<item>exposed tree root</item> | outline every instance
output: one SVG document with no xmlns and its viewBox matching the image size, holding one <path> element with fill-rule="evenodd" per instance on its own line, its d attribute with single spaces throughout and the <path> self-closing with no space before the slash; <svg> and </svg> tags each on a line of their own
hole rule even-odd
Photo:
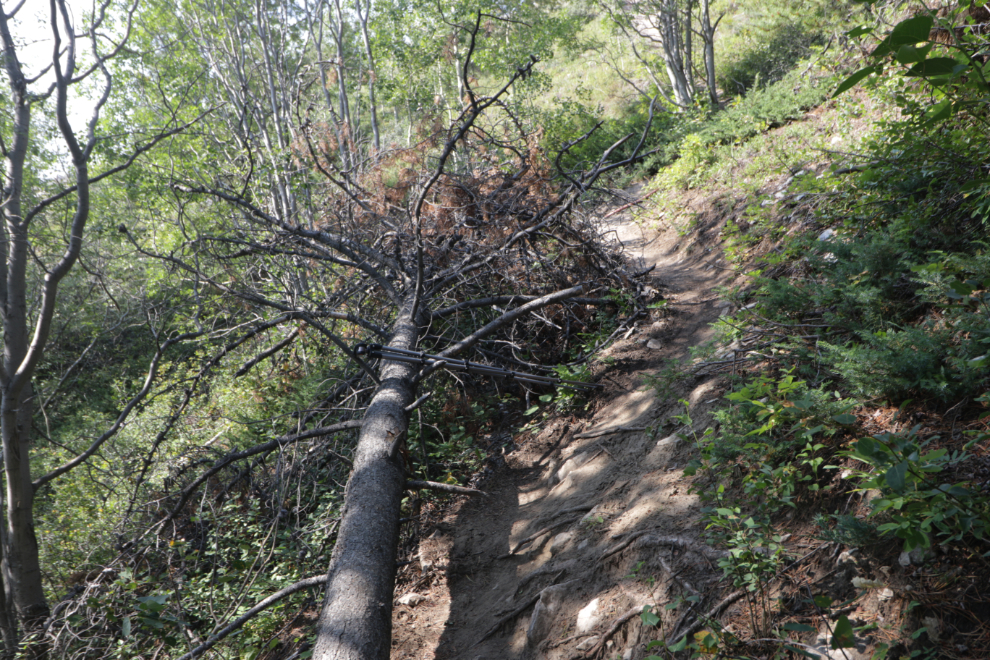
<svg viewBox="0 0 990 660">
<path fill-rule="evenodd" d="M 597 644 L 585 653 L 584 657 L 587 658 L 597 657 L 605 647 L 607 643 L 618 631 L 622 626 L 642 612 L 645 606 L 644 604 L 640 604 L 629 609 L 613 621 L 609 627 L 601 636 Z"/>
<path fill-rule="evenodd" d="M 496 558 L 497 559 L 504 559 L 513 556 L 523 546 L 545 534 L 572 523 L 579 518 L 575 516 L 566 518 L 540 530 L 517 543 L 509 552 Z"/>
<path fill-rule="evenodd" d="M 729 553 L 679 537 L 669 536 L 657 536 L 645 531 L 631 533 L 619 543 L 603 553 L 599 560 L 603 560 L 627 548 L 635 542 L 635 547 L 641 547 L 655 545 L 668 545 L 699 554 L 710 559 L 719 559 L 725 557 Z"/>
<path fill-rule="evenodd" d="M 485 641 L 494 634 L 504 625 L 515 618 L 524 611 L 535 604 L 539 599 L 543 591 L 541 591 L 532 596 L 518 607 L 498 620 L 471 648 L 473 648 Z"/>
<path fill-rule="evenodd" d="M 557 578 L 571 568 L 577 563 L 574 558 L 556 565 L 546 565 L 533 571 L 521 579 L 515 590 L 517 594 L 525 588 L 529 583 L 538 578 L 557 573 Z"/>
<path fill-rule="evenodd" d="M 498 631 L 502 626 L 516 618 L 520 614 L 533 605 L 541 598 L 546 590 L 559 585 L 551 585 L 539 591 L 521 604 L 521 605 L 502 617 L 476 642 L 469 649 L 474 648 L 482 643 Z M 555 579 L 560 577 L 559 573 Z"/>
<path fill-rule="evenodd" d="M 587 439 L 625 432 L 641 432 L 646 431 L 651 427 L 643 426 L 620 426 L 611 428 L 592 431 L 588 431 L 580 433 L 574 435 L 573 438 L 578 439 Z"/>
</svg>

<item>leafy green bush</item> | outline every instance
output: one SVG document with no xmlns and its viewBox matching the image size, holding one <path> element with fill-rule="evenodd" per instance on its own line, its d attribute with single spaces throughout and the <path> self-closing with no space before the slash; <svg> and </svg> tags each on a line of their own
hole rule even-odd
<svg viewBox="0 0 990 660">
<path fill-rule="evenodd" d="M 814 522 L 819 529 L 818 538 L 824 541 L 855 547 L 862 548 L 876 544 L 880 537 L 876 525 L 848 514 L 836 514 L 828 515 L 820 513 L 814 517 Z"/>
<path fill-rule="evenodd" d="M 763 462 L 772 462 L 793 454 L 802 447 L 794 440 L 805 437 L 801 431 L 818 427 L 815 432 L 823 430 L 826 425 L 835 426 L 834 417 L 844 414 L 851 404 L 824 387 L 810 388 L 806 382 L 788 374 L 779 379 L 768 376 L 758 376 L 724 397 L 733 404 L 714 413 L 715 420 L 720 424 L 719 437 L 710 443 L 709 456 L 718 462 L 727 463 L 746 457 Z"/>
<path fill-rule="evenodd" d="M 732 94 L 744 94 L 781 80 L 800 60 L 807 58 L 830 43 L 831 38 L 847 24 L 852 14 L 848 0 L 810 0 L 796 4 L 787 0 L 756 0 L 745 3 L 743 11 L 726 15 L 718 39 L 717 78 L 719 87 Z"/>
<path fill-rule="evenodd" d="M 870 467 L 855 472 L 861 490 L 877 489 L 881 496 L 872 502 L 873 514 L 887 514 L 892 519 L 878 527 L 878 532 L 893 534 L 904 541 L 904 551 L 930 547 L 933 534 L 944 541 L 958 541 L 967 536 L 984 539 L 990 530 L 990 499 L 969 488 L 967 483 L 947 483 L 942 476 L 949 468 L 969 457 L 965 451 L 950 452 L 945 447 L 926 451 L 928 445 L 939 438 L 935 436 L 920 440 L 917 427 L 900 434 L 882 434 L 859 440 L 846 455 Z M 970 445 L 987 440 L 982 433 Z"/>
<path fill-rule="evenodd" d="M 807 67 L 796 67 L 778 81 L 755 90 L 737 99 L 724 111 L 715 115 L 697 133 L 706 144 L 731 144 L 745 139 L 771 128 L 801 117 L 808 110 L 822 103 L 830 94 L 836 78 L 830 76 L 813 76 L 806 73 Z"/>
<path fill-rule="evenodd" d="M 958 360 L 955 364 L 950 362 L 954 349 L 951 330 L 930 322 L 917 326 L 911 326 L 899 331 L 893 330 L 860 335 L 861 341 L 841 346 L 822 341 L 819 346 L 824 349 L 823 362 L 843 377 L 855 394 L 868 398 L 881 397 L 901 399 L 913 393 L 933 396 L 942 401 L 949 401 L 972 389 L 984 379 L 983 369 L 960 369 Z"/>
</svg>

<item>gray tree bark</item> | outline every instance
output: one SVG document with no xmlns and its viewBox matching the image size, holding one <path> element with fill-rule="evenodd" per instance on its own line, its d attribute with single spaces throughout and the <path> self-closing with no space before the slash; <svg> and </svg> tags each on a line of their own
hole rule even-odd
<svg viewBox="0 0 990 660">
<path fill-rule="evenodd" d="M 400 456 L 395 450 L 404 440 L 409 417 L 405 408 L 415 400 L 414 376 L 418 367 L 407 363 L 386 362 L 381 371 L 381 383 L 365 415 L 356 450 L 353 471 L 347 486 L 344 512 L 327 579 L 327 595 L 317 625 L 317 643 L 312 657 L 316 660 L 352 660 L 388 659 L 391 647 L 391 623 L 400 507 L 405 479 Z M 413 317 L 411 296 L 400 311 L 389 346 L 406 350 L 415 350 L 420 325 Z"/>
</svg>

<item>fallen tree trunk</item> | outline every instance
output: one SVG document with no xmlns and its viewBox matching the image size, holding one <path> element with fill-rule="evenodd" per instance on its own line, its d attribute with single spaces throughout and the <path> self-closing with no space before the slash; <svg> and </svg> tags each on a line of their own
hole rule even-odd
<svg viewBox="0 0 990 660">
<path fill-rule="evenodd" d="M 391 620 L 401 500 L 407 481 L 399 447 L 405 438 L 410 414 L 407 410 L 416 399 L 418 364 L 383 360 L 379 387 L 372 399 L 361 426 L 352 473 L 347 486 L 340 529 L 328 572 L 326 599 L 317 624 L 317 639 L 313 660 L 387 660 L 390 654 Z M 522 310 L 529 311 L 581 294 L 583 285 L 542 296 L 520 308 L 509 311 L 445 352 L 452 355 L 469 347 L 489 333 L 517 319 Z M 427 327 L 427 312 L 414 313 L 415 296 L 409 296 L 399 313 L 389 347 L 409 351 L 416 347 L 420 329 Z"/>
<path fill-rule="evenodd" d="M 367 409 L 356 449 L 353 472 L 347 485 L 342 522 L 328 572 L 326 598 L 317 625 L 317 639 L 313 660 L 386 660 L 390 655 L 392 606 L 399 530 L 400 508 L 406 477 L 394 447 L 404 438 L 408 424 L 407 408 L 416 398 L 413 379 L 418 367 L 407 363 L 384 362 L 381 369 L 381 384 Z M 389 347 L 412 351 L 417 343 L 418 325 L 412 315 L 413 301 L 410 297 L 397 319 Z"/>
</svg>

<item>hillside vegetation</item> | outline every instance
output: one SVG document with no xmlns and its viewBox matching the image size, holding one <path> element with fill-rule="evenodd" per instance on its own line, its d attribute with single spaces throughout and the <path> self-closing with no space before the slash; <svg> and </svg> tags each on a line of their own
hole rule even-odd
<svg viewBox="0 0 990 660">
<path fill-rule="evenodd" d="M 686 475 L 703 502 L 707 543 L 729 553 L 718 562 L 724 578 L 707 598 L 742 590 L 746 621 L 700 618 L 695 633 L 669 638 L 655 610 L 691 605 L 662 602 L 638 615 L 652 637 L 637 657 L 792 657 L 809 654 L 822 621 L 833 658 L 869 639 L 867 658 L 984 657 L 990 648 L 982 589 L 988 575 L 987 411 L 990 356 L 990 187 L 984 2 L 928 10 L 891 1 L 532 2 L 435 4 L 418 2 L 105 2 L 94 13 L 53 0 L 52 8 L 4 7 L 0 35 L 8 53 L 0 148 L 5 156 L 2 411 L 5 497 L 0 631 L 7 658 L 387 658 L 398 548 L 414 547 L 453 498 L 470 495 L 520 434 L 581 414 L 595 393 L 479 371 L 478 366 L 582 383 L 605 382 L 612 364 L 600 352 L 666 310 L 662 292 L 643 286 L 600 223 L 614 191 L 643 182 L 636 218 L 644 230 L 674 229 L 689 246 L 703 224 L 718 223 L 720 251 L 739 284 L 715 293 L 733 304 L 691 359 L 642 376 L 662 400 L 702 375 L 720 375 L 726 393 L 700 425 L 685 409 L 681 434 L 695 448 Z M 777 578 L 797 561 L 789 533 L 903 572 L 871 576 L 836 598 L 780 588 Z M 677 92 L 663 45 L 638 33 L 641 16 L 662 17 L 689 5 L 695 50 L 681 50 L 690 102 Z M 856 607 L 891 591 L 904 606 L 888 621 L 856 619 Z M 28 48 L 41 31 L 60 35 L 54 63 Z M 379 344 L 408 352 L 412 363 L 382 358 Z M 714 43 L 711 67 L 704 46 L 708 19 Z"/>
</svg>

